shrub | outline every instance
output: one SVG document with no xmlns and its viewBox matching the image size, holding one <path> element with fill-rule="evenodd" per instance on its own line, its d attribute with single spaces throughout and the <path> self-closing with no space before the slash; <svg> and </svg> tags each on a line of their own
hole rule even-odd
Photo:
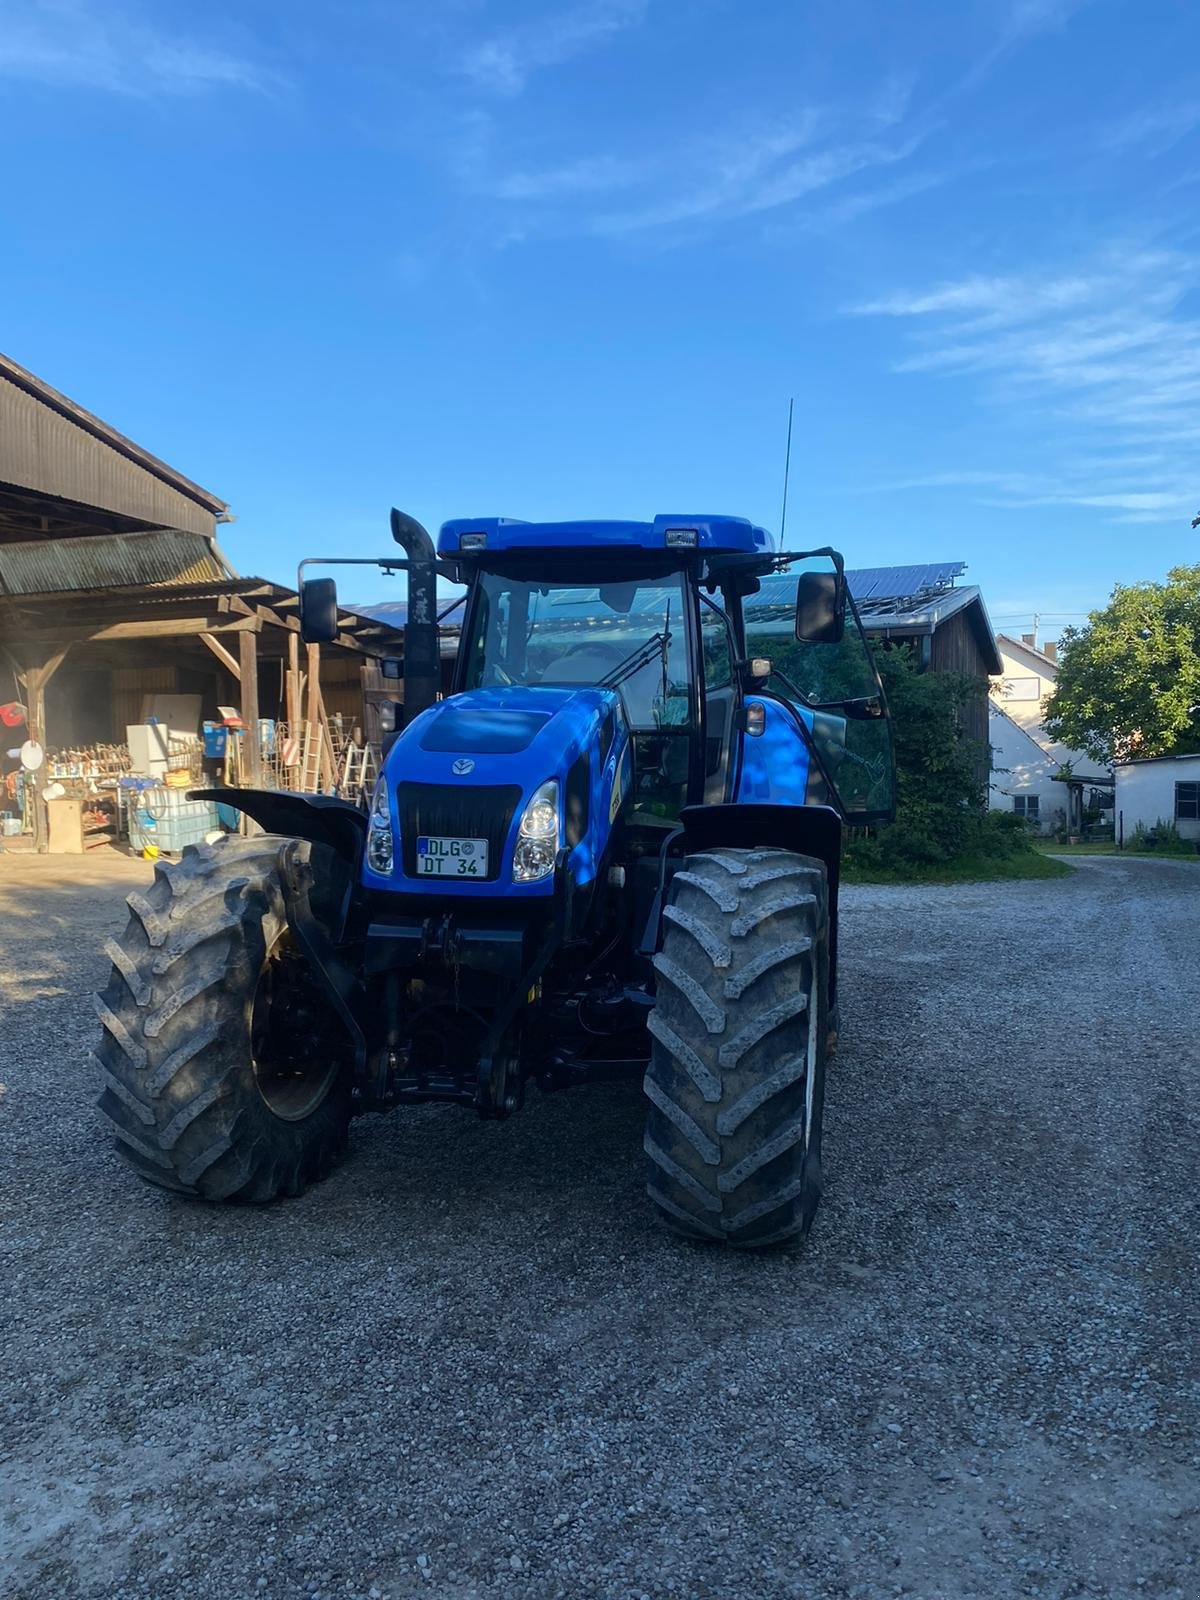
<svg viewBox="0 0 1200 1600">
<path fill-rule="evenodd" d="M 962 710 L 979 692 L 978 682 L 965 674 L 919 671 L 911 647 L 876 647 L 876 657 L 891 711 L 897 763 L 898 799 L 896 821 L 880 828 L 854 832 L 847 841 L 847 867 L 904 874 L 945 867 L 967 860 L 999 861 L 1032 852 L 1032 827 L 1013 813 L 987 810 L 987 746 L 963 736 Z"/>
<path fill-rule="evenodd" d="M 1188 851 L 1193 848 L 1192 843 L 1184 839 L 1173 822 L 1158 818 L 1150 830 L 1140 821 L 1126 840 L 1125 849 L 1135 851 Z"/>
</svg>

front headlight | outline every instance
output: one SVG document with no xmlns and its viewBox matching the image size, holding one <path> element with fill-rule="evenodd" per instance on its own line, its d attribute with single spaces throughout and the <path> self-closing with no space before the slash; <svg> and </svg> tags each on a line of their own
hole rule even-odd
<svg viewBox="0 0 1200 1600">
<path fill-rule="evenodd" d="M 525 809 L 520 822 L 513 861 L 513 877 L 516 882 L 538 881 L 553 872 L 560 834 L 559 791 L 556 780 L 549 780 L 538 788 Z"/>
<path fill-rule="evenodd" d="M 376 785 L 370 810 L 366 852 L 368 865 L 375 873 L 385 876 L 391 875 L 393 868 L 393 840 L 388 787 L 386 779 L 381 775 Z"/>
</svg>

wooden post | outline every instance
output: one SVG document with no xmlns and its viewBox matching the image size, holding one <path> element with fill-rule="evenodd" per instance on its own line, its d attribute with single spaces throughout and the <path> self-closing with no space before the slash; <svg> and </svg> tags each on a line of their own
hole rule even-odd
<svg viewBox="0 0 1200 1600">
<path fill-rule="evenodd" d="M 239 644 L 241 692 L 240 712 L 245 729 L 243 736 L 244 764 L 243 780 L 252 788 L 260 787 L 262 782 L 261 750 L 259 736 L 259 710 L 257 656 L 257 636 L 252 630 L 238 634 Z"/>
<path fill-rule="evenodd" d="M 306 644 L 307 685 L 308 697 L 307 720 L 315 723 L 318 719 L 316 708 L 321 699 L 320 682 L 320 644 Z"/>
<path fill-rule="evenodd" d="M 70 645 L 66 643 L 39 666 L 26 666 L 16 672 L 25 692 L 28 714 L 28 738 L 46 748 L 45 687 L 67 655 Z M 42 790 L 45 780 L 45 767 L 27 775 L 27 790 L 32 793 L 32 805 L 35 846 L 39 852 L 45 851 L 48 843 L 48 821 L 42 799 Z"/>
<path fill-rule="evenodd" d="M 285 673 L 285 713 L 289 735 L 298 751 L 297 761 L 288 766 L 288 787 L 297 789 L 303 742 L 302 701 L 302 675 L 299 669 L 299 634 L 292 630 L 287 631 L 287 665 Z"/>
<path fill-rule="evenodd" d="M 299 669 L 299 635 L 294 631 L 289 630 L 287 636 L 287 667 L 285 689 L 286 714 L 290 733 L 293 738 L 298 738 L 301 730 L 301 712 L 300 691 L 301 675 Z"/>
<path fill-rule="evenodd" d="M 367 657 L 360 666 L 363 700 L 363 735 L 365 744 L 377 746 L 381 744 L 381 716 L 377 693 L 384 687 L 378 660 Z"/>
<path fill-rule="evenodd" d="M 314 737 L 318 740 L 320 781 L 325 793 L 331 792 L 335 778 L 327 720 L 320 680 L 320 645 L 308 643 L 307 648 L 307 711 L 306 720 L 312 725 Z"/>
</svg>

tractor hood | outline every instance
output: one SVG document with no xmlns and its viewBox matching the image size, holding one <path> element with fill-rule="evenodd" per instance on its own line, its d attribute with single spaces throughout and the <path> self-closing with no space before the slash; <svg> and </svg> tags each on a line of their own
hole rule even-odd
<svg viewBox="0 0 1200 1600">
<path fill-rule="evenodd" d="M 515 773 L 533 789 L 548 778 L 565 776 L 566 766 L 584 749 L 611 707 L 621 708 L 619 698 L 612 690 L 507 686 L 468 691 L 441 702 L 420 716 L 398 739 L 389 754 L 387 771 L 395 767 L 399 776 L 439 782 L 465 776 L 476 782 L 513 781 Z M 474 760 L 474 768 L 462 773 L 464 760 Z"/>
<path fill-rule="evenodd" d="M 514 883 L 510 869 L 521 817 L 537 790 L 549 780 L 558 782 L 561 821 L 560 846 L 568 852 L 567 866 L 580 886 L 593 878 L 612 825 L 631 780 L 628 733 L 619 694 L 607 689 L 510 686 L 465 691 L 424 711 L 394 740 L 383 767 L 394 834 L 393 869 L 387 876 L 365 869 L 364 882 L 370 887 L 453 896 L 544 895 L 553 892 L 553 881 Z M 482 879 L 439 878 L 435 885 L 420 871 L 429 838 L 473 840 L 486 845 L 487 875 Z"/>
</svg>

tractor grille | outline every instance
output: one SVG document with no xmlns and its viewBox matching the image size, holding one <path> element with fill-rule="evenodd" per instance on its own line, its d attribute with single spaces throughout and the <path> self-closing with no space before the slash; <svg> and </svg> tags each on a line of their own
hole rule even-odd
<svg viewBox="0 0 1200 1600">
<path fill-rule="evenodd" d="M 501 856 L 513 815 L 522 793 L 520 786 L 494 786 L 444 785 L 404 782 L 398 786 L 398 809 L 404 873 L 411 877 L 416 875 L 416 842 L 419 835 L 483 839 L 488 843 L 488 880 L 495 880 L 500 874 Z"/>
</svg>

